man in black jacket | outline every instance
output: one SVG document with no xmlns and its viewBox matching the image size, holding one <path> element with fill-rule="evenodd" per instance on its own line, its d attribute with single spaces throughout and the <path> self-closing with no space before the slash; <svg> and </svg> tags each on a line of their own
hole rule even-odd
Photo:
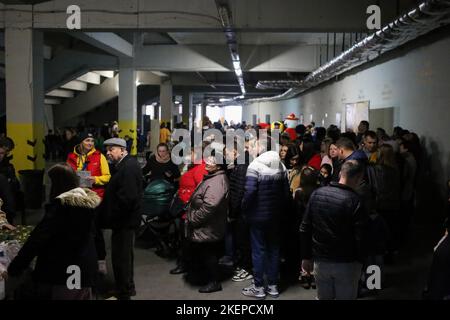
<svg viewBox="0 0 450 320">
<path fill-rule="evenodd" d="M 243 144 L 235 143 L 233 150 L 226 148 L 227 161 L 228 165 L 227 174 L 229 179 L 230 189 L 229 217 L 232 235 L 234 252 L 236 256 L 235 266 L 237 267 L 232 280 L 238 282 L 248 280 L 254 278 L 251 274 L 252 265 L 251 260 L 250 234 L 249 227 L 244 219 L 241 206 L 244 193 L 246 174 L 249 163 L 249 155 Z M 243 159 L 239 156 L 243 154 Z"/>
<path fill-rule="evenodd" d="M 355 191 L 364 175 L 363 165 L 354 160 L 349 160 L 342 165 L 339 183 L 332 182 L 329 186 L 318 189 L 311 195 L 300 230 L 303 256 L 302 269 L 306 272 L 313 272 L 312 258 L 314 262 L 318 292 L 318 299 L 357 299 L 358 284 L 361 274 L 362 263 L 365 259 L 365 236 L 368 219 L 367 211 L 362 208 L 362 204 L 358 195 Z"/>
<path fill-rule="evenodd" d="M 115 280 L 118 293 L 118 298 L 122 300 L 129 300 L 131 296 L 135 295 L 135 288 L 133 276 L 134 262 L 134 244 L 135 230 L 140 226 L 142 193 L 142 178 L 141 169 L 136 159 L 127 154 L 125 140 L 118 138 L 112 138 L 104 141 L 107 151 L 107 156 L 113 165 L 112 176 L 106 188 L 101 212 L 102 216 L 101 219 L 103 227 L 112 228 L 111 249 L 112 261 Z"/>
</svg>

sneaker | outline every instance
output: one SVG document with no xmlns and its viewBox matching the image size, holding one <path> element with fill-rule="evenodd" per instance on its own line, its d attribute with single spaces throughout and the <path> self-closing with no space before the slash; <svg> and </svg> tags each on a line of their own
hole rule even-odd
<svg viewBox="0 0 450 320">
<path fill-rule="evenodd" d="M 232 277 L 232 281 L 237 282 L 246 281 L 244 280 L 249 280 L 253 279 L 253 278 L 252 274 L 243 269 L 242 269 Z"/>
<path fill-rule="evenodd" d="M 98 272 L 103 275 L 107 275 L 107 267 L 106 260 L 98 260 Z"/>
<path fill-rule="evenodd" d="M 265 299 L 266 295 L 265 290 L 264 292 L 264 287 L 257 287 L 253 284 L 243 289 L 242 290 L 242 294 L 249 297 L 253 297 L 257 299 Z"/>
<path fill-rule="evenodd" d="M 273 298 L 277 298 L 279 297 L 279 293 L 277 285 L 268 285 L 265 291 L 269 296 Z"/>
</svg>

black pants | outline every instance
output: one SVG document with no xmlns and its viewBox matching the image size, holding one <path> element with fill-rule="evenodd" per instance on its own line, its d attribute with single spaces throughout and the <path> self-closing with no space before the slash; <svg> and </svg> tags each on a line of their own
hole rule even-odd
<svg viewBox="0 0 450 320">
<path fill-rule="evenodd" d="M 251 254 L 250 231 L 249 226 L 242 216 L 239 216 L 237 220 L 232 224 L 233 236 L 235 240 L 236 256 L 236 265 L 250 273 L 252 270 L 252 258 Z"/>
<path fill-rule="evenodd" d="M 178 222 L 178 227 L 179 247 L 177 259 L 177 266 L 185 269 L 189 267 L 191 260 L 190 241 L 186 238 L 185 233 L 185 228 L 186 220 L 181 218 L 180 218 Z"/>
<path fill-rule="evenodd" d="M 134 278 L 134 249 L 135 229 L 112 229 L 111 246 L 111 251 L 112 263 L 116 286 L 118 293 L 118 299 L 129 299 L 132 293 L 135 289 Z"/>
<path fill-rule="evenodd" d="M 204 271 L 202 277 L 205 282 L 218 282 L 220 279 L 219 275 L 218 260 L 219 255 L 223 252 L 223 241 L 216 241 L 214 242 L 202 242 L 200 243 L 196 242 L 192 242 L 191 245 L 192 252 L 195 253 L 196 261 Z"/>
<path fill-rule="evenodd" d="M 106 258 L 106 251 L 105 242 L 102 229 L 96 226 L 94 241 L 95 239 L 95 245 L 97 253 L 97 256 L 98 260 L 105 260 Z"/>
</svg>

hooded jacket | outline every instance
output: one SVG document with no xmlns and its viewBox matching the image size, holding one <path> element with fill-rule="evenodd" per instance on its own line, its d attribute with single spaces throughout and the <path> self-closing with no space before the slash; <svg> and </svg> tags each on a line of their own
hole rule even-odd
<svg viewBox="0 0 450 320">
<path fill-rule="evenodd" d="M 223 169 L 214 173 L 206 175 L 193 194 L 189 203 L 187 218 L 188 224 L 188 237 L 195 242 L 211 242 L 223 239 L 225 232 L 227 218 L 229 189 L 228 179 Z"/>
<path fill-rule="evenodd" d="M 69 154 L 67 158 L 67 162 L 75 171 L 79 171 L 83 170 L 91 172 L 91 176 L 95 177 L 95 182 L 92 188 L 92 190 L 98 194 L 102 199 L 104 195 L 105 186 L 109 181 L 111 176 L 110 174 L 108 162 L 103 154 L 94 148 L 85 155 L 82 154 L 79 150 L 80 145 L 77 145 L 74 149 L 72 153 Z"/>
<path fill-rule="evenodd" d="M 274 151 L 267 151 L 251 162 L 247 170 L 242 206 L 243 212 L 249 222 L 265 222 L 280 218 L 280 214 L 284 209 L 290 197 L 288 178 L 286 169 L 284 165 L 281 161 L 278 153 Z"/>
<path fill-rule="evenodd" d="M 19 275 L 28 267 L 33 259 L 37 256 L 36 264 L 32 276 L 35 281 L 53 285 L 66 285 L 68 277 L 67 268 L 72 265 L 80 266 L 81 275 L 81 287 L 91 287 L 94 283 L 97 267 L 97 258 L 94 241 L 94 222 L 96 210 L 101 201 L 100 197 L 94 192 L 85 188 L 76 188 L 59 195 L 46 206 L 46 212 L 43 219 L 32 232 L 14 260 L 9 264 L 8 273 L 12 276 Z"/>
</svg>

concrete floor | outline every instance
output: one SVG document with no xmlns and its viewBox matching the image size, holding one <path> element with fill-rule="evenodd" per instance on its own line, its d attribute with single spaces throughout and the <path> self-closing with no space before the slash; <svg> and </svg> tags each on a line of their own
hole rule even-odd
<svg viewBox="0 0 450 320">
<path fill-rule="evenodd" d="M 135 281 L 137 294 L 133 299 L 140 300 L 252 300 L 241 294 L 241 289 L 246 285 L 250 284 L 251 280 L 237 283 L 228 279 L 222 283 L 223 291 L 209 294 L 202 294 L 198 292 L 198 286 L 193 286 L 186 282 L 181 275 L 172 275 L 168 273 L 175 265 L 175 260 L 160 257 L 155 252 L 155 248 L 147 248 L 141 241 L 137 241 L 135 252 Z M 409 244 L 396 258 L 396 264 L 385 267 L 385 277 L 382 283 L 383 290 L 376 294 L 363 299 L 420 299 L 428 274 L 428 270 L 431 263 L 432 251 L 434 246 L 442 235 L 436 230 L 436 226 L 420 224 L 415 220 L 411 233 Z M 315 300 L 316 290 L 308 290 L 303 288 L 297 283 L 284 290 L 278 299 L 283 300 Z M 107 244 L 109 273 L 103 282 L 105 288 L 113 288 L 113 279 L 109 251 L 110 253 L 110 231 L 105 230 L 105 239 Z M 29 224 L 36 224 L 43 216 L 43 210 L 27 210 L 27 220 Z M 100 300 L 108 296 L 98 296 Z"/>
</svg>

